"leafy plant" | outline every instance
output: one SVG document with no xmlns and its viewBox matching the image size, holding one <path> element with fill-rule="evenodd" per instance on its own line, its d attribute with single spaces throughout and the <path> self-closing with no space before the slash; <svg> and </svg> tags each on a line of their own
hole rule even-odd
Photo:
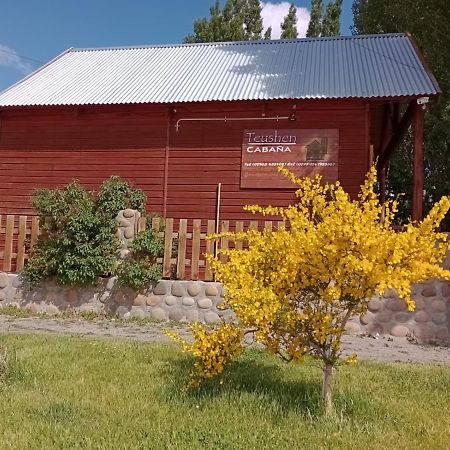
<svg viewBox="0 0 450 450">
<path fill-rule="evenodd" d="M 97 195 L 87 191 L 77 180 L 60 189 L 38 189 L 33 199 L 33 205 L 38 212 L 42 225 L 42 232 L 23 271 L 25 279 L 34 285 L 53 276 L 58 284 L 67 285 L 94 285 L 100 276 L 110 274 L 114 271 L 116 263 L 116 254 L 120 244 L 116 235 L 117 225 L 115 220 L 118 210 L 137 207 L 142 208 L 146 198 L 141 190 L 131 188 L 129 184 L 118 177 L 112 177 L 103 183 Z"/>
<path fill-rule="evenodd" d="M 157 264 L 157 257 L 162 255 L 163 249 L 162 241 L 158 236 L 156 231 L 148 227 L 146 230 L 137 234 L 130 246 L 131 254 L 129 258 L 124 260 L 116 269 L 116 273 L 118 277 L 119 284 L 131 287 L 138 292 L 143 289 L 150 283 L 158 281 L 162 275 L 161 266 Z"/>
<path fill-rule="evenodd" d="M 102 184 L 97 195 L 98 210 L 108 216 L 114 217 L 120 211 L 128 208 L 136 210 L 142 213 L 145 213 L 146 195 L 142 190 L 131 187 L 129 183 L 116 176 L 112 176 Z"/>
<path fill-rule="evenodd" d="M 236 314 L 238 321 L 235 325 L 225 324 L 213 331 L 198 325 L 192 328 L 194 341 L 189 341 L 172 334 L 195 359 L 194 384 L 220 374 L 228 362 L 242 351 L 242 337 L 248 332 L 272 354 L 277 354 L 285 361 L 302 361 L 308 356 L 318 359 L 323 364 L 323 401 L 327 415 L 332 411 L 332 383 L 333 371 L 339 364 L 355 362 L 355 356 L 342 359 L 341 340 L 346 324 L 351 317 L 366 314 L 370 298 L 376 294 L 382 295 L 388 288 L 396 290 L 412 312 L 415 304 L 411 297 L 411 284 L 431 278 L 450 279 L 450 271 L 439 266 L 449 248 L 447 234 L 435 232 L 450 206 L 450 199 L 444 196 L 421 223 L 410 223 L 403 232 L 394 231 L 392 225 L 397 206 L 394 201 L 381 205 L 375 193 L 376 170 L 372 167 L 357 199 L 353 201 L 338 183 L 322 185 L 320 177 L 299 179 L 286 169 L 280 168 L 281 172 L 298 185 L 297 204 L 285 208 L 250 206 L 247 210 L 268 215 L 278 215 L 290 224 L 290 228 L 271 231 L 249 231 L 237 233 L 223 233 L 214 237 L 248 241 L 248 249 L 234 249 L 221 251 L 228 259 L 224 263 L 220 258 L 210 258 L 217 278 L 223 283 L 227 291 L 225 302 Z"/>
</svg>

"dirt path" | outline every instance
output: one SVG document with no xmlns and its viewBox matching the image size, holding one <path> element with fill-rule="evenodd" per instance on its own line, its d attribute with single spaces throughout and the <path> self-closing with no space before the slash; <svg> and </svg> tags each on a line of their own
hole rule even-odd
<svg viewBox="0 0 450 450">
<path fill-rule="evenodd" d="M 125 324 L 121 322 L 117 323 L 111 320 L 90 321 L 81 319 L 65 319 L 32 317 L 22 318 L 0 315 L 0 333 L 41 333 L 83 336 L 97 338 L 128 339 L 146 342 L 170 342 L 169 338 L 164 335 L 164 331 L 168 328 L 178 331 L 182 334 L 187 336 L 188 332 L 184 326 L 164 323 L 148 323 L 143 325 L 132 323 Z M 450 364 L 450 347 L 426 346 L 412 344 L 403 338 L 382 338 L 376 339 L 365 336 L 344 336 L 343 345 L 346 354 L 356 353 L 361 360 L 368 359 L 382 361 L 390 361 L 440 363 Z"/>
</svg>

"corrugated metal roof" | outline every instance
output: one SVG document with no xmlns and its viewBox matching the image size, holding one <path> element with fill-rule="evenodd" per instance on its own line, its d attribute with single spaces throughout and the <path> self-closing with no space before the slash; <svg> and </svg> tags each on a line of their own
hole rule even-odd
<svg viewBox="0 0 450 450">
<path fill-rule="evenodd" d="M 120 48 L 69 49 L 37 71 L 0 94 L 0 106 L 69 105 L 146 103 L 167 103 L 243 100 L 393 97 L 431 95 L 439 93 L 439 87 L 422 63 L 409 37 L 404 34 L 391 34 L 346 37 L 176 45 Z"/>
</svg>

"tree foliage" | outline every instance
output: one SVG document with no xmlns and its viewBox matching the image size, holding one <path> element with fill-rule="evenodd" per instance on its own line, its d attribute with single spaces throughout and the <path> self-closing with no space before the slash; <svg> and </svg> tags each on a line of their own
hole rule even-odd
<svg viewBox="0 0 450 450">
<path fill-rule="evenodd" d="M 375 192 L 376 172 L 372 167 L 357 200 L 351 200 L 338 183 L 322 185 L 320 177 L 299 179 L 285 169 L 279 169 L 298 186 L 297 203 L 286 208 L 251 206 L 247 210 L 267 215 L 279 215 L 291 227 L 274 231 L 249 231 L 242 233 L 228 233 L 217 236 L 235 240 L 247 240 L 249 249 L 235 249 L 221 251 L 229 259 L 225 262 L 219 258 L 212 260 L 216 278 L 224 284 L 227 292 L 225 302 L 236 314 L 238 321 L 235 325 L 226 324 L 211 332 L 199 325 L 194 326 L 194 343 L 186 342 L 175 336 L 194 357 L 196 371 L 192 380 L 193 385 L 221 373 L 226 364 L 242 351 L 242 336 L 250 332 L 269 352 L 279 355 L 286 361 L 300 361 L 308 356 L 320 359 L 324 368 L 324 398 L 326 411 L 331 412 L 331 380 L 333 368 L 341 363 L 341 338 L 348 320 L 367 311 L 369 299 L 376 294 L 383 294 L 388 288 L 395 289 L 400 297 L 406 301 L 410 310 L 414 310 L 414 302 L 411 298 L 411 283 L 434 277 L 450 279 L 450 271 L 442 269 L 440 264 L 448 248 L 447 235 L 435 231 L 450 205 L 450 198 L 444 197 L 433 208 L 427 218 L 418 224 L 410 223 L 403 232 L 395 232 L 391 226 L 396 210 L 396 202 L 381 205 Z M 346 362 L 353 362 L 356 357 L 350 357 Z"/>
<path fill-rule="evenodd" d="M 284 39 L 294 39 L 298 37 L 297 22 L 297 9 L 295 5 L 291 3 L 288 13 L 281 24 L 281 31 L 282 29 L 281 38 Z"/>
<path fill-rule="evenodd" d="M 333 0 L 328 3 L 324 9 L 323 0 L 311 0 L 311 14 L 306 36 L 309 37 L 332 36 L 336 36 L 340 35 L 340 19 L 342 8 L 342 0 Z"/>
<path fill-rule="evenodd" d="M 246 39 L 252 40 L 256 40 L 261 39 L 263 30 L 263 23 L 261 15 L 261 7 L 260 0 L 247 0 L 246 5 L 244 8 L 244 21 L 245 35 Z"/>
<path fill-rule="evenodd" d="M 263 35 L 263 24 L 261 14 L 261 5 L 259 0 L 227 0 L 223 8 L 221 8 L 219 0 L 217 0 L 210 8 L 210 17 L 196 20 L 193 25 L 194 33 L 185 37 L 184 42 L 189 43 L 216 42 L 250 40 L 262 39 Z M 270 38 L 271 31 L 265 31 L 264 36 L 265 39 Z"/>
<path fill-rule="evenodd" d="M 322 30 L 323 0 L 311 0 L 311 8 L 310 19 L 307 30 L 306 35 L 308 37 L 320 37 Z"/>
<path fill-rule="evenodd" d="M 38 189 L 33 199 L 33 205 L 40 217 L 41 233 L 37 242 L 32 249 L 30 257 L 22 273 L 28 281 L 34 284 L 53 277 L 58 284 L 67 285 L 94 285 L 100 276 L 110 274 L 114 271 L 119 243 L 116 233 L 117 232 L 116 215 L 119 210 L 129 208 L 143 210 L 146 198 L 142 191 L 134 188 L 118 177 L 112 177 L 103 183 L 97 195 L 88 191 L 76 180 L 61 189 Z"/>
<path fill-rule="evenodd" d="M 433 204 L 442 196 L 450 193 L 450 113 L 450 40 L 447 30 L 450 23 L 450 9 L 448 0 L 401 0 L 394 2 L 386 0 L 354 0 L 353 5 L 354 22 L 353 31 L 356 34 L 411 32 L 423 53 L 433 73 L 436 77 L 443 91 L 439 103 L 431 105 L 425 124 L 425 211 L 430 210 Z M 405 193 L 400 200 L 399 207 L 403 217 L 407 218 L 410 214 L 410 208 L 412 192 L 411 167 L 410 162 L 412 150 L 412 141 L 409 134 L 399 149 L 394 155 L 390 163 L 387 188 L 388 194 L 394 197 L 401 193 Z M 446 218 L 446 228 L 450 229 L 450 218 Z"/>
<path fill-rule="evenodd" d="M 326 7 L 322 22 L 321 36 L 340 36 L 340 19 L 342 8 L 342 0 L 335 0 L 328 3 Z"/>
</svg>

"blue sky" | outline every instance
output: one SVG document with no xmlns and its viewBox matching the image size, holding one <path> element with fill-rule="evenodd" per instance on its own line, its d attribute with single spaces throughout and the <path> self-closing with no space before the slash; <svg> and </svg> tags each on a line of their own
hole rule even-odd
<svg viewBox="0 0 450 450">
<path fill-rule="evenodd" d="M 208 15 L 209 7 L 215 0 L 168 0 L 164 2 L 153 0 L 11 0 L 3 2 L 0 6 L 0 91 L 22 78 L 69 47 L 87 47 L 120 46 L 147 44 L 180 43 L 186 34 L 192 32 L 192 24 L 195 19 Z M 284 12 L 289 5 L 287 1 L 269 0 L 263 3 L 263 15 L 266 24 L 278 25 Z M 297 0 L 299 30 L 305 29 L 308 20 L 310 0 Z M 351 7 L 352 0 L 344 0 L 344 4 L 341 28 L 341 35 L 350 35 L 349 28 L 352 22 Z"/>
</svg>

